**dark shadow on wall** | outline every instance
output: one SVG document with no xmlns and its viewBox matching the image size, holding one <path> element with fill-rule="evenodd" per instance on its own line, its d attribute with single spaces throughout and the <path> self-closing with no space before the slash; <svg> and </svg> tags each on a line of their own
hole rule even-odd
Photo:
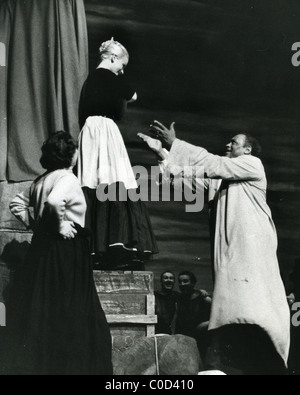
<svg viewBox="0 0 300 395">
<path fill-rule="evenodd" d="M 15 240 L 14 240 L 6 245 L 1 256 L 0 255 L 0 260 L 4 266 L 5 265 L 9 272 L 9 280 L 3 291 L 3 298 L 5 303 L 9 303 L 13 297 L 16 291 L 24 280 L 24 273 L 26 272 L 25 263 L 25 259 L 31 243 L 25 242 L 21 243 Z"/>
</svg>

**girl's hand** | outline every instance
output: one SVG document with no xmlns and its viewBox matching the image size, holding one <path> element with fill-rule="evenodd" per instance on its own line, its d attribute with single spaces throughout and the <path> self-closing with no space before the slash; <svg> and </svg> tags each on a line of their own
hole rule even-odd
<svg viewBox="0 0 300 395">
<path fill-rule="evenodd" d="M 295 295 L 296 294 L 292 293 L 288 296 L 287 295 L 287 299 L 290 306 L 291 306 L 295 303 L 296 299 Z"/>
<path fill-rule="evenodd" d="M 77 234 L 77 230 L 75 228 L 74 222 L 70 221 L 63 221 L 60 225 L 59 229 L 59 233 L 64 239 L 69 240 L 74 239 Z"/>
</svg>

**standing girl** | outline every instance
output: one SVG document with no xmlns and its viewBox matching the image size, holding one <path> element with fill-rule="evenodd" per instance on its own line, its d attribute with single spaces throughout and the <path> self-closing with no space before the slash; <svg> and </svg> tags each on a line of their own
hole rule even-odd
<svg viewBox="0 0 300 395">
<path fill-rule="evenodd" d="M 92 249 L 99 269 L 129 269 L 142 270 L 145 254 L 157 253 L 157 247 L 150 220 L 145 205 L 141 201 L 133 202 L 128 198 L 128 191 L 137 189 L 137 184 L 123 139 L 116 122 L 121 120 L 128 102 L 136 101 L 137 97 L 136 92 L 124 83 L 122 76 L 129 61 L 129 55 L 125 47 L 113 39 L 103 43 L 100 48 L 100 63 L 97 69 L 90 74 L 83 88 L 80 105 L 80 121 L 83 128 L 79 138 L 79 152 L 78 175 L 87 203 L 86 225 L 92 230 Z M 109 198 L 106 202 L 97 200 L 97 189 L 101 185 L 116 190 L 116 198 Z M 124 192 L 127 199 L 119 199 L 120 192 L 124 196 Z"/>
</svg>

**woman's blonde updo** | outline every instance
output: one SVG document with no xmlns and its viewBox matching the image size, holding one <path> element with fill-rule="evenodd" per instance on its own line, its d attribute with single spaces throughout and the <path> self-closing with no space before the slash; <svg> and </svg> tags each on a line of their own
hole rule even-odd
<svg viewBox="0 0 300 395">
<path fill-rule="evenodd" d="M 125 47 L 120 43 L 116 41 L 113 38 L 110 40 L 102 43 L 99 49 L 99 52 L 100 60 L 108 59 L 107 58 L 112 55 L 115 55 L 119 57 L 127 57 L 129 60 L 129 54 Z"/>
</svg>

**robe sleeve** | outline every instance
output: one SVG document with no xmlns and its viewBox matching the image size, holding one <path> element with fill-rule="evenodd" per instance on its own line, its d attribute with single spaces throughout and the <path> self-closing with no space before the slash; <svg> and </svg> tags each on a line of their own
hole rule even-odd
<svg viewBox="0 0 300 395">
<path fill-rule="evenodd" d="M 171 181 L 175 188 L 178 184 L 183 183 L 187 184 L 188 186 L 192 185 L 193 191 L 199 190 L 203 188 L 208 189 L 209 187 L 209 180 L 204 178 L 204 174 L 200 174 L 199 172 L 192 171 L 196 168 L 189 168 L 185 165 L 182 166 L 172 165 L 172 167 L 169 166 L 169 161 L 170 153 L 164 149 L 165 153 L 166 153 L 168 158 L 163 161 L 159 162 L 160 173 L 161 175 L 160 179 L 161 183 L 169 182 Z"/>
<path fill-rule="evenodd" d="M 193 167 L 204 168 L 204 172 L 207 178 L 214 179 L 221 179 L 231 181 L 260 181 L 264 176 L 264 169 L 260 159 L 250 155 L 244 155 L 237 158 L 232 158 L 222 157 L 211 154 L 205 149 L 201 147 L 197 147 L 177 139 L 176 139 L 172 147 L 168 160 L 168 168 L 171 173 L 178 172 L 178 168 Z"/>
</svg>

